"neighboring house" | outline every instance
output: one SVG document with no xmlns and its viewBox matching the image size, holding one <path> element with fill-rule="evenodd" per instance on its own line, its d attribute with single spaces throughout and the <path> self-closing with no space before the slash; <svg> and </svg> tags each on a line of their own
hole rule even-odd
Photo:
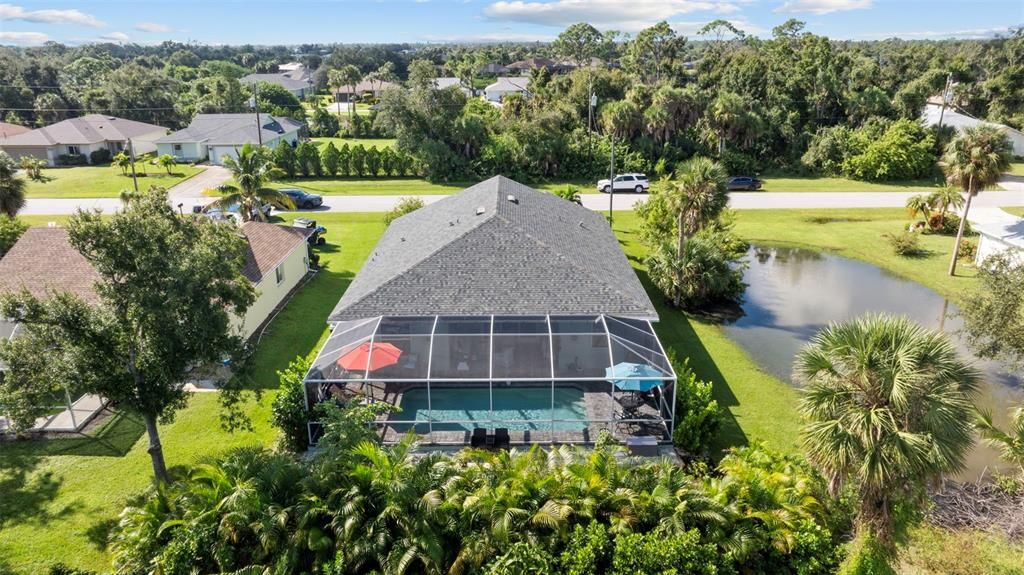
<svg viewBox="0 0 1024 575">
<path fill-rule="evenodd" d="M 271 73 L 269 74 L 250 74 L 239 79 L 240 83 L 249 86 L 254 84 L 263 83 L 277 85 L 282 87 L 301 100 L 314 93 L 314 84 L 310 78 L 294 79 L 287 74 L 277 73 Z"/>
<path fill-rule="evenodd" d="M 239 149 L 246 144 L 259 145 L 261 136 L 263 145 L 274 149 L 282 140 L 296 147 L 304 124 L 300 121 L 286 117 L 278 117 L 267 114 L 259 114 L 259 130 L 257 130 L 257 118 L 255 114 L 247 113 L 235 114 L 200 114 L 195 117 L 187 128 L 161 137 L 156 143 L 158 154 L 172 154 L 178 161 L 194 162 L 208 159 L 213 164 L 220 165 L 226 156 L 237 157 Z"/>
<path fill-rule="evenodd" d="M 23 126 L 5 122 L 0 122 L 0 141 L 6 138 L 28 132 L 29 132 L 33 129 Z"/>
<path fill-rule="evenodd" d="M 472 97 L 474 93 L 472 89 L 466 87 L 459 78 L 445 77 L 439 77 L 434 79 L 435 87 L 440 90 L 446 89 L 455 86 L 468 97 Z"/>
<path fill-rule="evenodd" d="M 132 139 L 135 155 L 157 151 L 155 141 L 167 133 L 167 129 L 156 125 L 99 114 L 89 114 L 81 117 L 64 120 L 48 126 L 0 139 L 0 148 L 16 159 L 26 156 L 44 160 L 51 166 L 58 165 L 60 156 L 82 155 L 88 162 L 91 152 L 104 149 L 114 154 L 126 149 L 128 140 Z"/>
<path fill-rule="evenodd" d="M 100 278 L 95 269 L 69 242 L 67 231 L 62 228 L 29 228 L 0 262 L 0 293 L 11 293 L 25 289 L 38 298 L 45 298 L 57 291 L 69 292 L 92 304 L 99 302 L 93 286 Z M 259 222 L 247 222 L 239 228 L 248 242 L 247 259 L 243 273 L 256 287 L 257 299 L 243 317 L 236 317 L 234 323 L 247 339 L 270 317 L 273 311 L 309 272 L 308 230 Z"/>
<path fill-rule="evenodd" d="M 526 75 L 531 71 L 535 69 L 545 68 L 553 72 L 558 71 L 559 67 L 554 61 L 546 58 L 531 58 L 525 60 L 514 62 L 506 66 L 506 71 L 513 74 Z"/>
<path fill-rule="evenodd" d="M 354 85 L 354 93 L 352 86 L 341 86 L 336 88 L 334 94 L 335 98 L 335 102 L 351 102 L 354 98 L 368 94 L 378 98 L 384 90 L 397 86 L 397 84 L 385 81 L 373 81 L 363 80 Z"/>
<path fill-rule="evenodd" d="M 941 100 L 937 102 L 930 102 L 926 104 L 922 114 L 922 120 L 927 127 L 937 126 L 941 115 L 943 126 L 953 127 L 958 131 L 966 127 L 972 127 L 982 125 L 989 125 L 1003 130 L 1007 135 L 1013 147 L 1013 155 L 1018 156 L 1024 156 L 1024 132 L 1005 125 L 986 121 L 968 115 L 957 110 L 955 106 L 947 105 L 943 113 Z"/>
<path fill-rule="evenodd" d="M 483 76 L 497 76 L 508 72 L 507 68 L 499 63 L 495 62 L 491 62 L 481 67 L 478 73 Z"/>
<path fill-rule="evenodd" d="M 1002 253 L 1009 253 L 1017 262 L 1024 262 L 1024 220 L 1012 215 L 997 208 L 976 208 L 971 211 L 969 219 L 973 230 L 979 234 L 975 259 L 976 265 L 981 265 L 985 259 L 990 256 Z"/>
<path fill-rule="evenodd" d="M 525 96 L 529 95 L 528 85 L 529 81 L 528 78 L 514 77 L 498 77 L 495 82 L 487 86 L 484 90 L 485 97 L 488 101 L 495 102 L 501 102 L 506 95 L 516 93 L 521 94 Z"/>
<path fill-rule="evenodd" d="M 365 397 L 402 408 L 378 421 L 384 441 L 394 442 L 411 429 L 427 443 L 470 444 L 481 429 L 508 430 L 513 442 L 594 442 L 603 429 L 623 440 L 636 433 L 664 443 L 670 441 L 673 417 L 675 375 L 650 322 L 658 321 L 657 312 L 603 215 L 498 175 L 393 221 L 328 318 L 332 332 L 306 376 L 307 405 Z M 647 423 L 637 431 L 626 424 L 641 419 Z M 311 439 L 317 438 L 318 424 L 310 423 Z"/>
</svg>

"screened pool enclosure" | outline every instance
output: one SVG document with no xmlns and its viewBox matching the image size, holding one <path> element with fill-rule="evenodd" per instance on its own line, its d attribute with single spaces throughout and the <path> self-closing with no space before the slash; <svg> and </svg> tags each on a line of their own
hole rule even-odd
<svg viewBox="0 0 1024 575">
<path fill-rule="evenodd" d="M 411 430 L 425 442 L 443 444 L 467 444 L 474 428 L 508 429 L 513 442 L 545 443 L 550 442 L 585 443 L 594 441 L 603 429 L 619 439 L 640 434 L 666 440 L 671 437 L 675 400 L 675 374 L 649 320 L 606 315 L 438 316 L 386 316 L 336 323 L 329 338 L 307 374 L 305 388 L 308 408 L 325 401 L 343 403 L 357 399 L 387 402 L 401 409 L 376 422 L 383 439 L 392 443 Z M 312 421 L 309 432 L 315 442 L 319 425 Z"/>
</svg>

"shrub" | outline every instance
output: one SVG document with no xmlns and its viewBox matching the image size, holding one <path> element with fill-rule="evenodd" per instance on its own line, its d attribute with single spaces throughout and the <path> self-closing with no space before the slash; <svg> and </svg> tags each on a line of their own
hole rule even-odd
<svg viewBox="0 0 1024 575">
<path fill-rule="evenodd" d="M 897 255 L 910 257 L 920 255 L 924 252 L 920 245 L 918 234 L 911 232 L 903 231 L 897 234 L 883 234 L 888 241 Z"/>
<path fill-rule="evenodd" d="M 849 544 L 847 558 L 842 565 L 839 572 L 843 575 L 897 575 L 891 564 L 893 558 L 884 545 L 880 544 L 876 539 L 867 535 L 860 535 Z"/>
<path fill-rule="evenodd" d="M 322 169 L 320 162 L 320 156 L 315 145 L 310 142 L 306 141 L 300 143 L 296 151 L 298 170 L 304 176 L 321 175 Z"/>
<path fill-rule="evenodd" d="M 617 536 L 615 544 L 610 575 L 621 575 L 683 573 L 690 575 L 714 575 L 719 572 L 716 565 L 719 554 L 713 545 L 700 543 L 700 534 L 694 529 L 681 534 L 668 536 L 658 532 L 636 533 Z"/>
<path fill-rule="evenodd" d="M 957 214 L 948 212 L 944 215 L 938 214 L 933 214 L 929 219 L 929 227 L 932 232 L 944 235 L 955 235 L 957 234 L 961 219 Z M 971 235 L 973 232 L 968 220 L 964 231 L 965 235 Z"/>
<path fill-rule="evenodd" d="M 94 165 L 110 164 L 112 157 L 111 152 L 107 149 L 99 149 L 91 152 L 89 156 L 89 162 Z"/>
<path fill-rule="evenodd" d="M 12 218 L 4 214 L 0 214 L 0 257 L 2 257 L 18 240 L 24 232 L 28 229 L 28 225 L 16 218 Z"/>
<path fill-rule="evenodd" d="M 87 158 L 82 154 L 62 154 L 57 157 L 57 165 L 62 166 L 82 166 L 87 165 Z"/>
<path fill-rule="evenodd" d="M 278 145 L 274 153 L 273 160 L 276 167 L 284 172 L 290 178 L 294 178 L 298 171 L 298 161 L 295 149 L 287 141 L 281 141 Z"/>
<path fill-rule="evenodd" d="M 366 160 L 367 152 L 363 145 L 357 144 L 351 148 L 349 158 L 349 172 L 353 175 L 361 177 L 367 172 Z"/>
<path fill-rule="evenodd" d="M 595 521 L 585 526 L 577 524 L 569 538 L 568 544 L 559 557 L 558 563 L 564 575 L 590 575 L 594 573 L 603 573 L 607 571 L 612 547 L 612 542 L 604 525 Z"/>
<path fill-rule="evenodd" d="M 720 429 L 723 421 L 723 414 L 717 403 L 713 398 L 713 387 L 711 383 L 698 380 L 688 364 L 688 359 L 682 363 L 678 362 L 673 350 L 668 350 L 669 358 L 677 375 L 676 404 L 676 418 L 672 444 L 692 455 L 705 455 L 709 451 L 710 445 Z"/>
<path fill-rule="evenodd" d="M 330 176 L 336 176 L 340 170 L 341 156 L 339 150 L 334 146 L 333 142 L 329 142 L 324 148 L 321 154 L 321 163 L 324 173 Z"/>
<path fill-rule="evenodd" d="M 398 201 L 395 207 L 385 214 L 384 219 L 385 224 L 388 225 L 400 217 L 421 208 L 425 205 L 424 201 L 420 198 L 416 197 L 404 197 Z"/>
<path fill-rule="evenodd" d="M 272 406 L 272 423 L 282 432 L 281 443 L 283 448 L 289 451 L 297 453 L 305 451 L 308 447 L 308 434 L 307 423 L 309 419 L 309 414 L 306 408 L 303 382 L 305 375 L 309 368 L 309 361 L 300 356 L 292 360 L 286 369 L 277 372 L 280 382 L 279 393 L 274 399 Z"/>
<path fill-rule="evenodd" d="M 889 124 L 880 138 L 870 140 L 863 152 L 847 158 L 844 164 L 844 172 L 855 179 L 884 181 L 889 180 L 903 180 L 926 176 L 933 170 L 937 160 L 934 150 L 934 139 L 918 122 L 904 119 Z"/>
<path fill-rule="evenodd" d="M 529 575 L 554 573 L 554 561 L 552 556 L 541 547 L 525 542 L 516 542 L 507 551 L 492 562 L 484 572 L 488 575 Z"/>
<path fill-rule="evenodd" d="M 957 256 L 961 259 L 974 260 L 977 254 L 977 246 L 976 242 L 968 238 L 964 238 L 960 244 Z"/>
<path fill-rule="evenodd" d="M 380 152 L 376 146 L 372 146 L 366 150 L 365 163 L 367 175 L 374 177 L 379 175 L 381 164 Z"/>
<path fill-rule="evenodd" d="M 846 126 L 836 126 L 827 128 L 820 128 L 813 136 L 807 150 L 801 158 L 801 163 L 806 167 L 818 173 L 826 175 L 839 175 L 842 170 L 843 163 L 851 151 L 853 130 Z"/>
</svg>

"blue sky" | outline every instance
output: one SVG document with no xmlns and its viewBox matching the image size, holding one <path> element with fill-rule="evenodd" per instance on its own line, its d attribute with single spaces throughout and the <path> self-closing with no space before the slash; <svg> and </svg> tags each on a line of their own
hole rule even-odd
<svg viewBox="0 0 1024 575">
<path fill-rule="evenodd" d="M 587 20 L 602 30 L 614 29 L 630 33 L 661 20 L 668 20 L 681 34 L 690 35 L 704 23 L 717 18 L 727 19 L 750 34 L 769 35 L 771 28 L 792 17 L 804 20 L 809 31 L 835 38 L 870 39 L 893 37 L 916 39 L 988 37 L 1024 23 L 1024 0 L 499 0 L 144 0 L 66 0 L 62 1 L 0 0 L 0 44 L 35 45 L 50 40 L 73 44 L 102 41 L 152 43 L 170 40 L 215 44 L 293 44 L 305 42 L 382 42 L 550 40 L 570 23 Z"/>
</svg>

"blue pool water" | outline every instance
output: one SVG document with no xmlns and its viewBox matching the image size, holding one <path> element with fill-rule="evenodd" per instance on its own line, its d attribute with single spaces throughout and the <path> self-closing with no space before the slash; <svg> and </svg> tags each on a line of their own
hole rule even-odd
<svg viewBox="0 0 1024 575">
<path fill-rule="evenodd" d="M 428 412 L 427 388 L 416 388 L 405 392 L 400 402 L 401 412 L 392 415 L 391 419 L 422 422 L 433 421 L 432 429 L 436 431 L 456 431 L 471 430 L 475 427 L 503 427 L 516 431 L 552 429 L 552 396 L 550 388 L 494 387 L 493 392 L 493 412 L 489 411 L 491 397 L 488 388 L 453 389 L 449 388 L 431 389 L 431 408 Z M 582 390 L 575 388 L 557 388 L 554 392 L 554 429 L 562 431 L 580 431 L 586 428 L 586 412 Z M 394 424 L 392 428 L 401 433 L 407 431 L 412 424 Z M 417 432 L 426 432 L 426 426 L 417 423 Z M 442 421 L 458 421 L 462 423 L 435 423 Z"/>
</svg>

